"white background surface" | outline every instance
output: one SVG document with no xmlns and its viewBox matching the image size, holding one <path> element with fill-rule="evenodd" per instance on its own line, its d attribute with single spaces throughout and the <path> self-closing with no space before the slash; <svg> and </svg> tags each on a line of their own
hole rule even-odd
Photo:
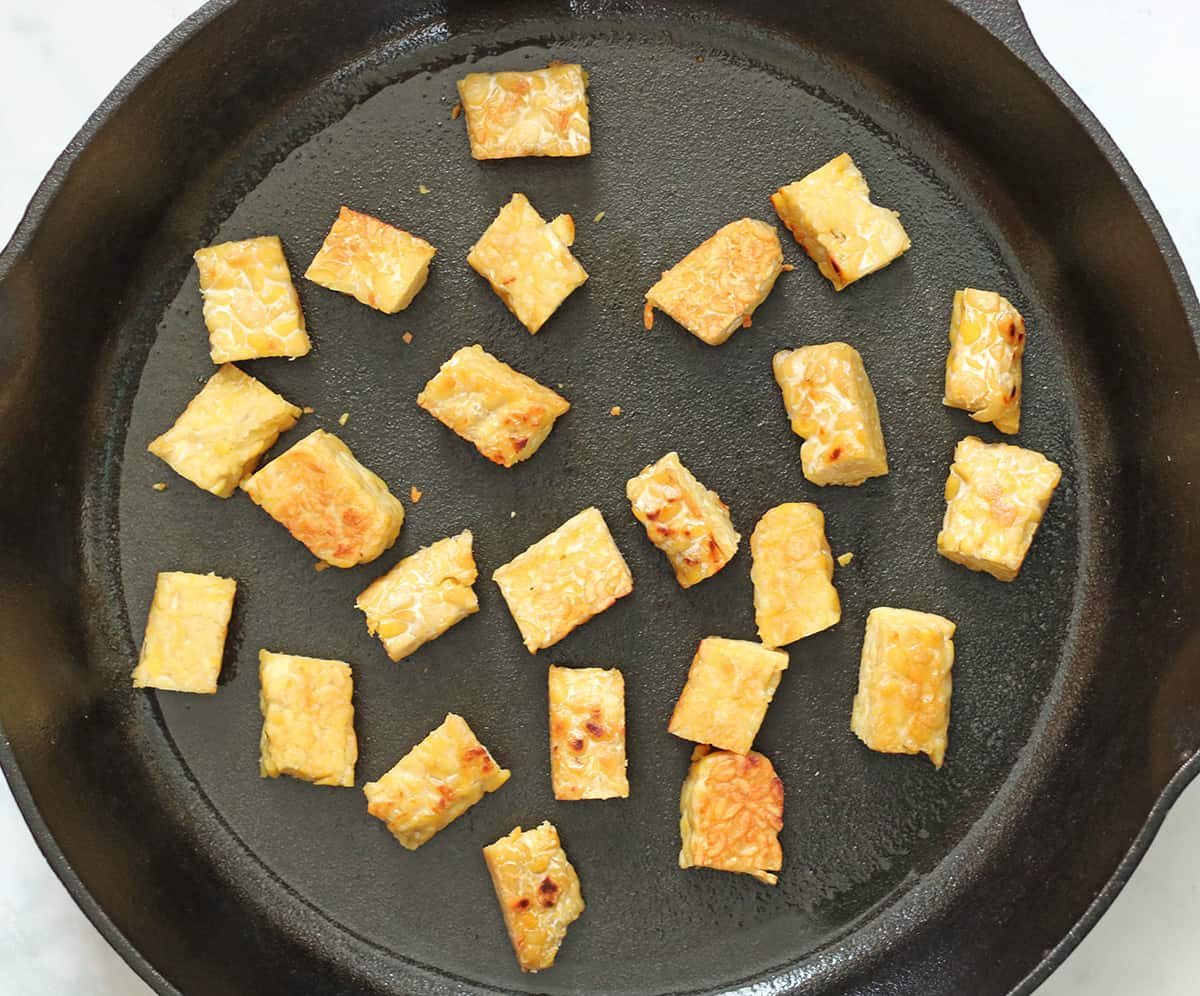
<svg viewBox="0 0 1200 996">
<path fill-rule="evenodd" d="M 1048 57 L 1112 133 L 1153 196 L 1194 278 L 1200 274 L 1200 212 L 1196 207 L 1196 162 L 1200 154 L 1200 68 L 1200 5 L 1189 0 L 1026 0 L 1024 6 L 1033 31 Z M 116 4 L 85 0 L 0 0 L 0 203 L 0 243 L 8 238 L 42 175 L 104 95 L 139 58 L 196 5 L 188 0 L 137 0 Z M 1039 996 L 1195 996 L 1200 988 L 1200 851 L 1200 787 L 1193 787 L 1181 797 L 1141 866 L 1106 917 L 1039 992 Z M 4 783 L 0 779 L 0 994 L 16 996 L 146 996 L 150 992 L 85 919 L 42 859 Z"/>
</svg>

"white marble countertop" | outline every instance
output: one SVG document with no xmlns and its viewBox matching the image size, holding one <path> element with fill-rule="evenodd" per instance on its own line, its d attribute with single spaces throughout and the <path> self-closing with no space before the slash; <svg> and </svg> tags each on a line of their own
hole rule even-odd
<svg viewBox="0 0 1200 996">
<path fill-rule="evenodd" d="M 1200 119 L 1192 104 L 1200 89 L 1200 62 L 1194 50 L 1200 38 L 1200 5 L 1190 0 L 1024 0 L 1027 17 L 1045 53 L 1109 129 L 1149 189 L 1193 275 L 1200 275 L 1200 217 L 1194 194 L 1195 157 L 1200 151 Z M 0 107 L 0 242 L 7 239 L 42 175 L 98 102 L 146 50 L 196 6 L 193 0 L 136 0 L 118 5 L 87 0 L 53 0 L 44 4 L 0 0 L 0 92 L 8 95 Z M 1097 927 L 1039 992 L 1039 996 L 1195 996 L 1200 976 L 1200 869 L 1200 787 L 1192 786 L 1180 799 L 1132 880 Z M 145 996 L 150 992 L 85 919 L 40 855 L 4 783 L 0 779 L 0 995 L 55 996 L 70 992 L 98 996 Z"/>
</svg>

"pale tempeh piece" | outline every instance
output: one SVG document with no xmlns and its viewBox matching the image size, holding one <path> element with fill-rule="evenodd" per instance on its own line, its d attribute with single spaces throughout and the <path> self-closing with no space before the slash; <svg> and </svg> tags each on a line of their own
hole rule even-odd
<svg viewBox="0 0 1200 996">
<path fill-rule="evenodd" d="M 551 775 L 555 799 L 563 800 L 626 798 L 630 794 L 626 770 L 624 680 L 619 669 L 571 668 L 550 666 L 548 676 Z"/>
<path fill-rule="evenodd" d="M 369 813 L 383 821 L 400 844 L 410 850 L 415 850 L 476 804 L 487 794 L 495 791 L 507 782 L 511 773 L 498 765 L 461 716 L 449 712 L 442 724 L 428 735 L 376 782 L 369 782 L 364 787 Z"/>
<path fill-rule="evenodd" d="M 782 850 L 777 837 L 783 825 L 783 785 L 766 756 L 753 751 L 745 755 L 698 746 L 693 752 L 692 761 L 681 793 L 680 812 L 681 849 L 679 859 L 679 868 L 704 867 L 750 875 L 765 884 L 776 885 L 778 878 L 774 873 L 782 869 Z"/>
<path fill-rule="evenodd" d="M 648 537 L 669 559 L 680 587 L 687 588 L 719 572 L 736 553 L 741 538 L 734 528 L 727 507 L 716 493 L 704 487 L 682 463 L 676 452 L 670 452 L 627 482 L 627 493 L 634 515 L 644 525 Z"/>
<path fill-rule="evenodd" d="M 394 314 L 406 308 L 427 281 L 430 263 L 437 250 L 424 240 L 366 214 L 342 207 L 320 249 L 304 274 L 305 278 L 326 288 L 353 296 L 361 303 L 387 314 Z"/>
<path fill-rule="evenodd" d="M 985 571 L 1003 582 L 1015 580 L 1061 477 L 1061 467 L 1035 451 L 1003 443 L 987 444 L 970 435 L 957 444 L 945 490 L 947 505 L 941 530 L 937 538 L 938 551 L 944 557 L 978 571 Z"/>
<path fill-rule="evenodd" d="M 156 438 L 148 445 L 148 451 L 163 460 L 178 474 L 202 489 L 222 498 L 230 497 L 244 477 L 254 470 L 262 456 L 276 441 L 280 433 L 291 428 L 302 414 L 300 409 L 233 365 L 225 363 L 206 383 L 169 430 Z"/>
<path fill-rule="evenodd" d="M 353 684 L 350 666 L 342 661 L 311 658 L 261 650 L 259 654 L 260 670 L 260 704 L 263 717 L 260 768 L 262 778 L 286 775 L 320 785 L 353 786 L 358 747 L 353 725 Z"/>
<path fill-rule="evenodd" d="M 454 432 L 475 445 L 481 454 L 500 466 L 509 467 L 532 456 L 549 435 L 557 418 L 570 409 L 570 403 L 552 390 L 505 364 L 477 344 L 459 349 L 444 363 L 418 396 L 417 403 Z"/>
<path fill-rule="evenodd" d="M 391 660 L 399 661 L 479 609 L 473 586 L 478 574 L 473 555 L 473 535 L 469 529 L 461 533 L 438 541 L 403 559 L 386 574 L 375 581 L 357 597 L 356 606 L 365 614 L 369 633 L 379 637 Z"/>
<path fill-rule="evenodd" d="M 534 830 L 524 831 L 518 826 L 508 835 L 483 848 L 484 857 L 519 966 L 523 972 L 536 972 L 552 966 L 570 924 L 580 916 L 585 907 L 578 876 L 561 845 L 557 830 L 550 822 L 544 822 Z"/>
<path fill-rule="evenodd" d="M 203 575 L 181 572 L 163 572 L 158 574 L 138 663 L 132 674 L 133 686 L 205 694 L 215 694 L 223 657 L 226 636 L 236 590 L 236 581 L 211 574 Z"/>
<path fill-rule="evenodd" d="M 869 187 L 848 153 L 843 153 L 802 179 L 779 189 L 771 198 L 779 217 L 837 291 L 886 266 L 909 249 L 911 244 L 897 213 L 871 203 Z"/>
<path fill-rule="evenodd" d="M 870 749 L 888 753 L 925 753 L 937 768 L 941 768 L 946 750 L 952 686 L 951 671 L 954 659 L 954 623 L 938 615 L 910 610 L 880 607 L 869 612 L 861 657 L 859 687 L 853 703 L 851 729 Z"/>
<path fill-rule="evenodd" d="M 676 704 L 668 726 L 669 732 L 681 738 L 743 754 L 749 752 L 789 660 L 787 654 L 752 642 L 714 637 L 708 637 L 701 641 L 691 665 L 685 686 Z"/>
<path fill-rule="evenodd" d="M 1013 435 L 1019 431 L 1022 375 L 1021 363 L 1027 337 L 1023 318 L 1007 299 L 993 292 L 967 289 L 955 292 L 950 331 L 950 346 L 946 365 L 944 405 L 969 411 L 973 420 L 991 423 L 1000 431 Z"/>
<path fill-rule="evenodd" d="M 606 609 L 633 590 L 632 576 L 599 510 L 592 507 L 581 512 L 493 573 L 493 579 L 499 586 L 527 649 L 533 653 L 557 643 L 577 627 Z"/>
<path fill-rule="evenodd" d="M 715 346 L 724 343 L 737 329 L 750 326 L 752 313 L 767 298 L 783 268 L 782 250 L 775 228 L 761 221 L 744 218 L 724 226 L 672 268 L 663 272 L 660 279 L 645 295 L 644 323 L 647 330 L 653 327 L 653 308 L 661 310 L 706 344 Z"/>
<path fill-rule="evenodd" d="M 844 343 L 835 342 L 778 352 L 773 357 L 774 376 L 781 389 L 793 432 L 805 439 L 800 449 L 804 477 L 814 484 L 857 486 L 869 478 L 887 475 L 887 458 L 876 399 L 860 355 L 854 348 Z"/>
<path fill-rule="evenodd" d="M 579 64 L 552 63 L 548 68 L 523 72 L 471 73 L 458 82 L 457 86 L 463 109 L 473 158 L 481 160 L 534 156 L 567 157 L 587 155 L 591 150 L 588 106 L 586 92 L 588 76 Z"/>
<path fill-rule="evenodd" d="M 825 533 L 825 521 L 822 511 L 812 503 L 785 503 L 767 511 L 756 526 L 750 541 L 753 564 L 751 571 L 757 628 L 762 643 L 769 647 L 781 647 L 833 626 L 841 617 L 840 600 L 833 583 L 833 557 Z"/>
<path fill-rule="evenodd" d="M 349 567 L 374 560 L 395 542 L 404 519 L 404 508 L 379 477 L 358 462 L 343 441 L 323 430 L 316 430 L 244 481 L 241 486 L 251 498 L 321 560 L 335 567 Z"/>
<path fill-rule="evenodd" d="M 194 252 L 203 299 L 203 315 L 209 334 L 211 360 L 218 364 L 235 361 L 274 356 L 296 357 L 306 355 L 311 347 L 298 297 L 294 288 L 280 239 L 275 235 L 219 244 Z"/>
<path fill-rule="evenodd" d="M 569 249 L 574 240 L 574 224 L 570 215 L 560 215 L 548 224 L 523 194 L 516 192 L 468 253 L 468 263 L 489 282 L 493 290 L 531 334 L 536 333 L 571 293 L 588 279 L 588 275 Z"/>
</svg>

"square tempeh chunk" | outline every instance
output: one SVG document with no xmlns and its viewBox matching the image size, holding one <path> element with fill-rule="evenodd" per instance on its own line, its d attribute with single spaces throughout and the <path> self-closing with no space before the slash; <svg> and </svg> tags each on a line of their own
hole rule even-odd
<svg viewBox="0 0 1200 996">
<path fill-rule="evenodd" d="M 364 788 L 370 814 L 383 821 L 400 844 L 411 851 L 417 849 L 490 793 L 504 785 L 512 773 L 498 765 L 461 716 L 449 712 L 442 724 L 428 735 L 376 782 L 367 783 Z"/>
<path fill-rule="evenodd" d="M 518 826 L 508 835 L 482 849 L 510 939 L 522 972 L 534 972 L 551 967 L 570 924 L 580 916 L 585 907 L 578 876 L 561 845 L 557 830 L 550 822 L 544 822 L 534 830 L 524 831 Z"/>
<path fill-rule="evenodd" d="M 858 691 L 853 702 L 851 729 L 871 750 L 889 753 L 926 754 L 937 768 L 941 768 L 946 750 L 952 686 L 951 671 L 954 659 L 954 623 L 936 614 L 880 606 L 869 612 L 861 659 Z"/>
<path fill-rule="evenodd" d="M 826 537 L 824 515 L 816 505 L 809 503 L 786 503 L 768 510 L 758 522 L 750 541 L 753 564 L 751 571 L 757 629 L 762 643 L 769 647 L 781 647 L 833 626 L 841 617 L 839 596 L 833 584 L 833 557 Z"/>
<path fill-rule="evenodd" d="M 909 249 L 911 244 L 897 213 L 871 203 L 869 186 L 848 153 L 843 153 L 802 179 L 779 189 L 771 198 L 779 217 L 837 291 L 886 266 Z"/>
<path fill-rule="evenodd" d="M 742 754 L 749 752 L 789 660 L 787 653 L 750 642 L 709 636 L 702 641 L 692 662 L 684 688 L 676 704 L 668 726 L 669 732 L 681 738 Z"/>
<path fill-rule="evenodd" d="M 1004 443 L 988 444 L 971 435 L 958 442 L 945 489 L 947 505 L 942 528 L 937 537 L 938 552 L 948 559 L 978 571 L 985 571 L 1001 581 L 1014 581 L 1061 477 L 1061 467 L 1035 451 Z"/>
<path fill-rule="evenodd" d="M 353 296 L 361 303 L 387 314 L 394 314 L 406 308 L 425 284 L 436 249 L 424 240 L 366 214 L 342 207 L 321 247 L 304 274 L 305 278 L 326 288 Z"/>
<path fill-rule="evenodd" d="M 198 266 L 204 318 L 209 333 L 211 360 L 218 364 L 235 361 L 274 356 L 296 357 L 306 355 L 311 347 L 298 297 L 293 285 L 280 240 L 276 235 L 224 243 L 195 251 L 194 258 Z"/>
<path fill-rule="evenodd" d="M 1013 435 L 1019 431 L 1023 356 L 1026 338 L 1024 319 L 1008 300 L 994 292 L 966 289 L 955 292 L 950 331 L 950 346 L 946 366 L 944 405 L 969 411 L 973 420 L 991 423 L 1000 431 Z"/>
<path fill-rule="evenodd" d="M 573 220 L 570 215 L 560 215 L 548 224 L 523 194 L 516 192 L 468 253 L 468 263 L 491 284 L 493 290 L 531 334 L 536 333 L 571 293 L 588 279 L 588 275 L 570 250 L 575 233 Z"/>
<path fill-rule="evenodd" d="M 672 268 L 662 273 L 660 280 L 647 292 L 644 316 L 646 329 L 653 327 L 653 308 L 661 310 L 706 344 L 714 346 L 724 343 L 737 329 L 750 326 L 752 314 L 770 293 L 783 268 L 782 249 L 775 228 L 761 221 L 744 218 L 724 226 Z"/>
<path fill-rule="evenodd" d="M 622 673 L 616 669 L 551 667 L 548 676 L 551 775 L 555 799 L 563 800 L 626 798 L 629 794 L 626 766 L 624 681 Z"/>
<path fill-rule="evenodd" d="M 355 606 L 365 613 L 369 633 L 379 637 L 391 660 L 399 661 L 478 610 L 478 601 L 472 587 L 478 575 L 473 555 L 473 535 L 469 529 L 438 541 L 403 559 L 359 595 Z"/>
<path fill-rule="evenodd" d="M 606 609 L 633 590 L 632 577 L 600 511 L 590 506 L 493 573 L 493 579 L 499 586 L 527 649 L 533 653 L 557 643 L 577 627 Z"/>
<path fill-rule="evenodd" d="M 353 685 L 350 666 L 342 661 L 311 658 L 260 650 L 260 704 L 263 717 L 260 770 L 262 777 L 286 775 L 320 785 L 353 787 L 357 750 L 352 699 Z"/>
<path fill-rule="evenodd" d="M 254 470 L 262 456 L 276 441 L 280 433 L 290 429 L 300 417 L 302 410 L 231 364 L 224 364 L 207 382 L 170 429 L 153 440 L 148 447 L 149 452 L 163 460 L 178 474 L 202 489 L 222 498 L 231 497 L 242 479 Z"/>
<path fill-rule="evenodd" d="M 727 508 L 717 493 L 705 488 L 681 462 L 677 452 L 670 452 L 627 482 L 627 493 L 634 516 L 644 525 L 648 537 L 669 559 L 680 587 L 687 588 L 719 572 L 736 553 L 741 538 L 734 528 Z"/>
<path fill-rule="evenodd" d="M 472 157 L 481 160 L 534 156 L 567 157 L 588 155 L 591 150 L 588 106 L 586 92 L 588 76 L 579 64 L 554 63 L 543 69 L 525 72 L 470 73 L 456 84 L 464 110 Z"/>
<path fill-rule="evenodd" d="M 681 848 L 679 862 L 681 868 L 704 867 L 750 875 L 766 884 L 775 885 L 782 865 L 782 850 L 777 837 L 783 825 L 783 785 L 766 756 L 753 751 L 745 755 L 698 746 L 693 752 L 691 765 L 682 789 L 680 807 Z"/>
<path fill-rule="evenodd" d="M 203 575 L 181 572 L 163 572 L 158 574 L 138 664 L 132 674 L 133 686 L 205 694 L 215 694 L 223 657 L 226 636 L 236 590 L 236 581 L 211 574 Z"/>
<path fill-rule="evenodd" d="M 778 352 L 773 357 L 774 376 L 781 389 L 793 432 L 806 440 L 800 448 L 804 478 L 815 484 L 859 486 L 867 479 L 888 474 L 887 458 L 876 399 L 860 354 L 846 343 L 835 342 Z"/>
<path fill-rule="evenodd" d="M 404 508 L 379 477 L 358 462 L 343 441 L 323 430 L 316 430 L 255 473 L 240 485 L 248 495 L 321 560 L 335 567 L 350 567 L 373 560 L 394 544 L 404 520 Z"/>
<path fill-rule="evenodd" d="M 418 396 L 417 403 L 458 435 L 474 444 L 481 454 L 500 466 L 509 467 L 532 456 L 549 435 L 557 418 L 570 409 L 570 403 L 555 392 L 504 363 L 477 345 L 460 349 L 444 363 Z"/>
</svg>

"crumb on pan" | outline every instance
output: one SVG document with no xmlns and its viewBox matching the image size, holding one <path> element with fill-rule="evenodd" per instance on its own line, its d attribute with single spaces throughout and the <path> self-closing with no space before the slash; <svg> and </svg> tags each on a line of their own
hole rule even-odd
<svg viewBox="0 0 1200 996">
<path fill-rule="evenodd" d="M 456 102 L 451 109 L 451 119 L 456 119 L 462 114 L 462 106 L 461 102 Z"/>
<path fill-rule="evenodd" d="M 605 218 L 606 212 L 602 210 L 594 216 L 593 221 L 597 223 L 601 222 Z"/>
<path fill-rule="evenodd" d="M 410 495 L 412 502 L 416 503 L 420 501 L 423 496 L 423 492 L 414 485 L 410 490 Z"/>
<path fill-rule="evenodd" d="M 510 512 L 510 518 L 515 519 L 515 518 L 517 514 L 515 510 L 514 510 Z"/>
<path fill-rule="evenodd" d="M 841 566 L 845 567 L 851 563 L 855 556 L 853 552 L 845 552 L 837 557 L 837 563 Z"/>
<path fill-rule="evenodd" d="M 338 421 L 340 426 L 345 426 L 348 422 L 350 417 L 348 412 L 343 412 L 339 417 Z"/>
<path fill-rule="evenodd" d="M 411 344 L 414 338 L 411 332 L 405 332 L 402 336 L 402 340 L 407 344 Z"/>
<path fill-rule="evenodd" d="M 312 406 L 304 406 L 302 409 L 302 413 L 307 414 L 312 414 L 316 411 Z"/>
<path fill-rule="evenodd" d="M 418 184 L 418 192 L 422 195 L 426 195 L 430 193 L 430 189 L 423 183 Z"/>
<path fill-rule="evenodd" d="M 622 408 L 619 406 L 613 406 L 610 410 L 610 415 L 614 417 L 620 416 L 622 413 Z"/>
<path fill-rule="evenodd" d="M 152 485 L 152 487 L 155 491 L 162 492 L 166 490 L 168 486 L 166 482 L 157 482 Z"/>
</svg>

